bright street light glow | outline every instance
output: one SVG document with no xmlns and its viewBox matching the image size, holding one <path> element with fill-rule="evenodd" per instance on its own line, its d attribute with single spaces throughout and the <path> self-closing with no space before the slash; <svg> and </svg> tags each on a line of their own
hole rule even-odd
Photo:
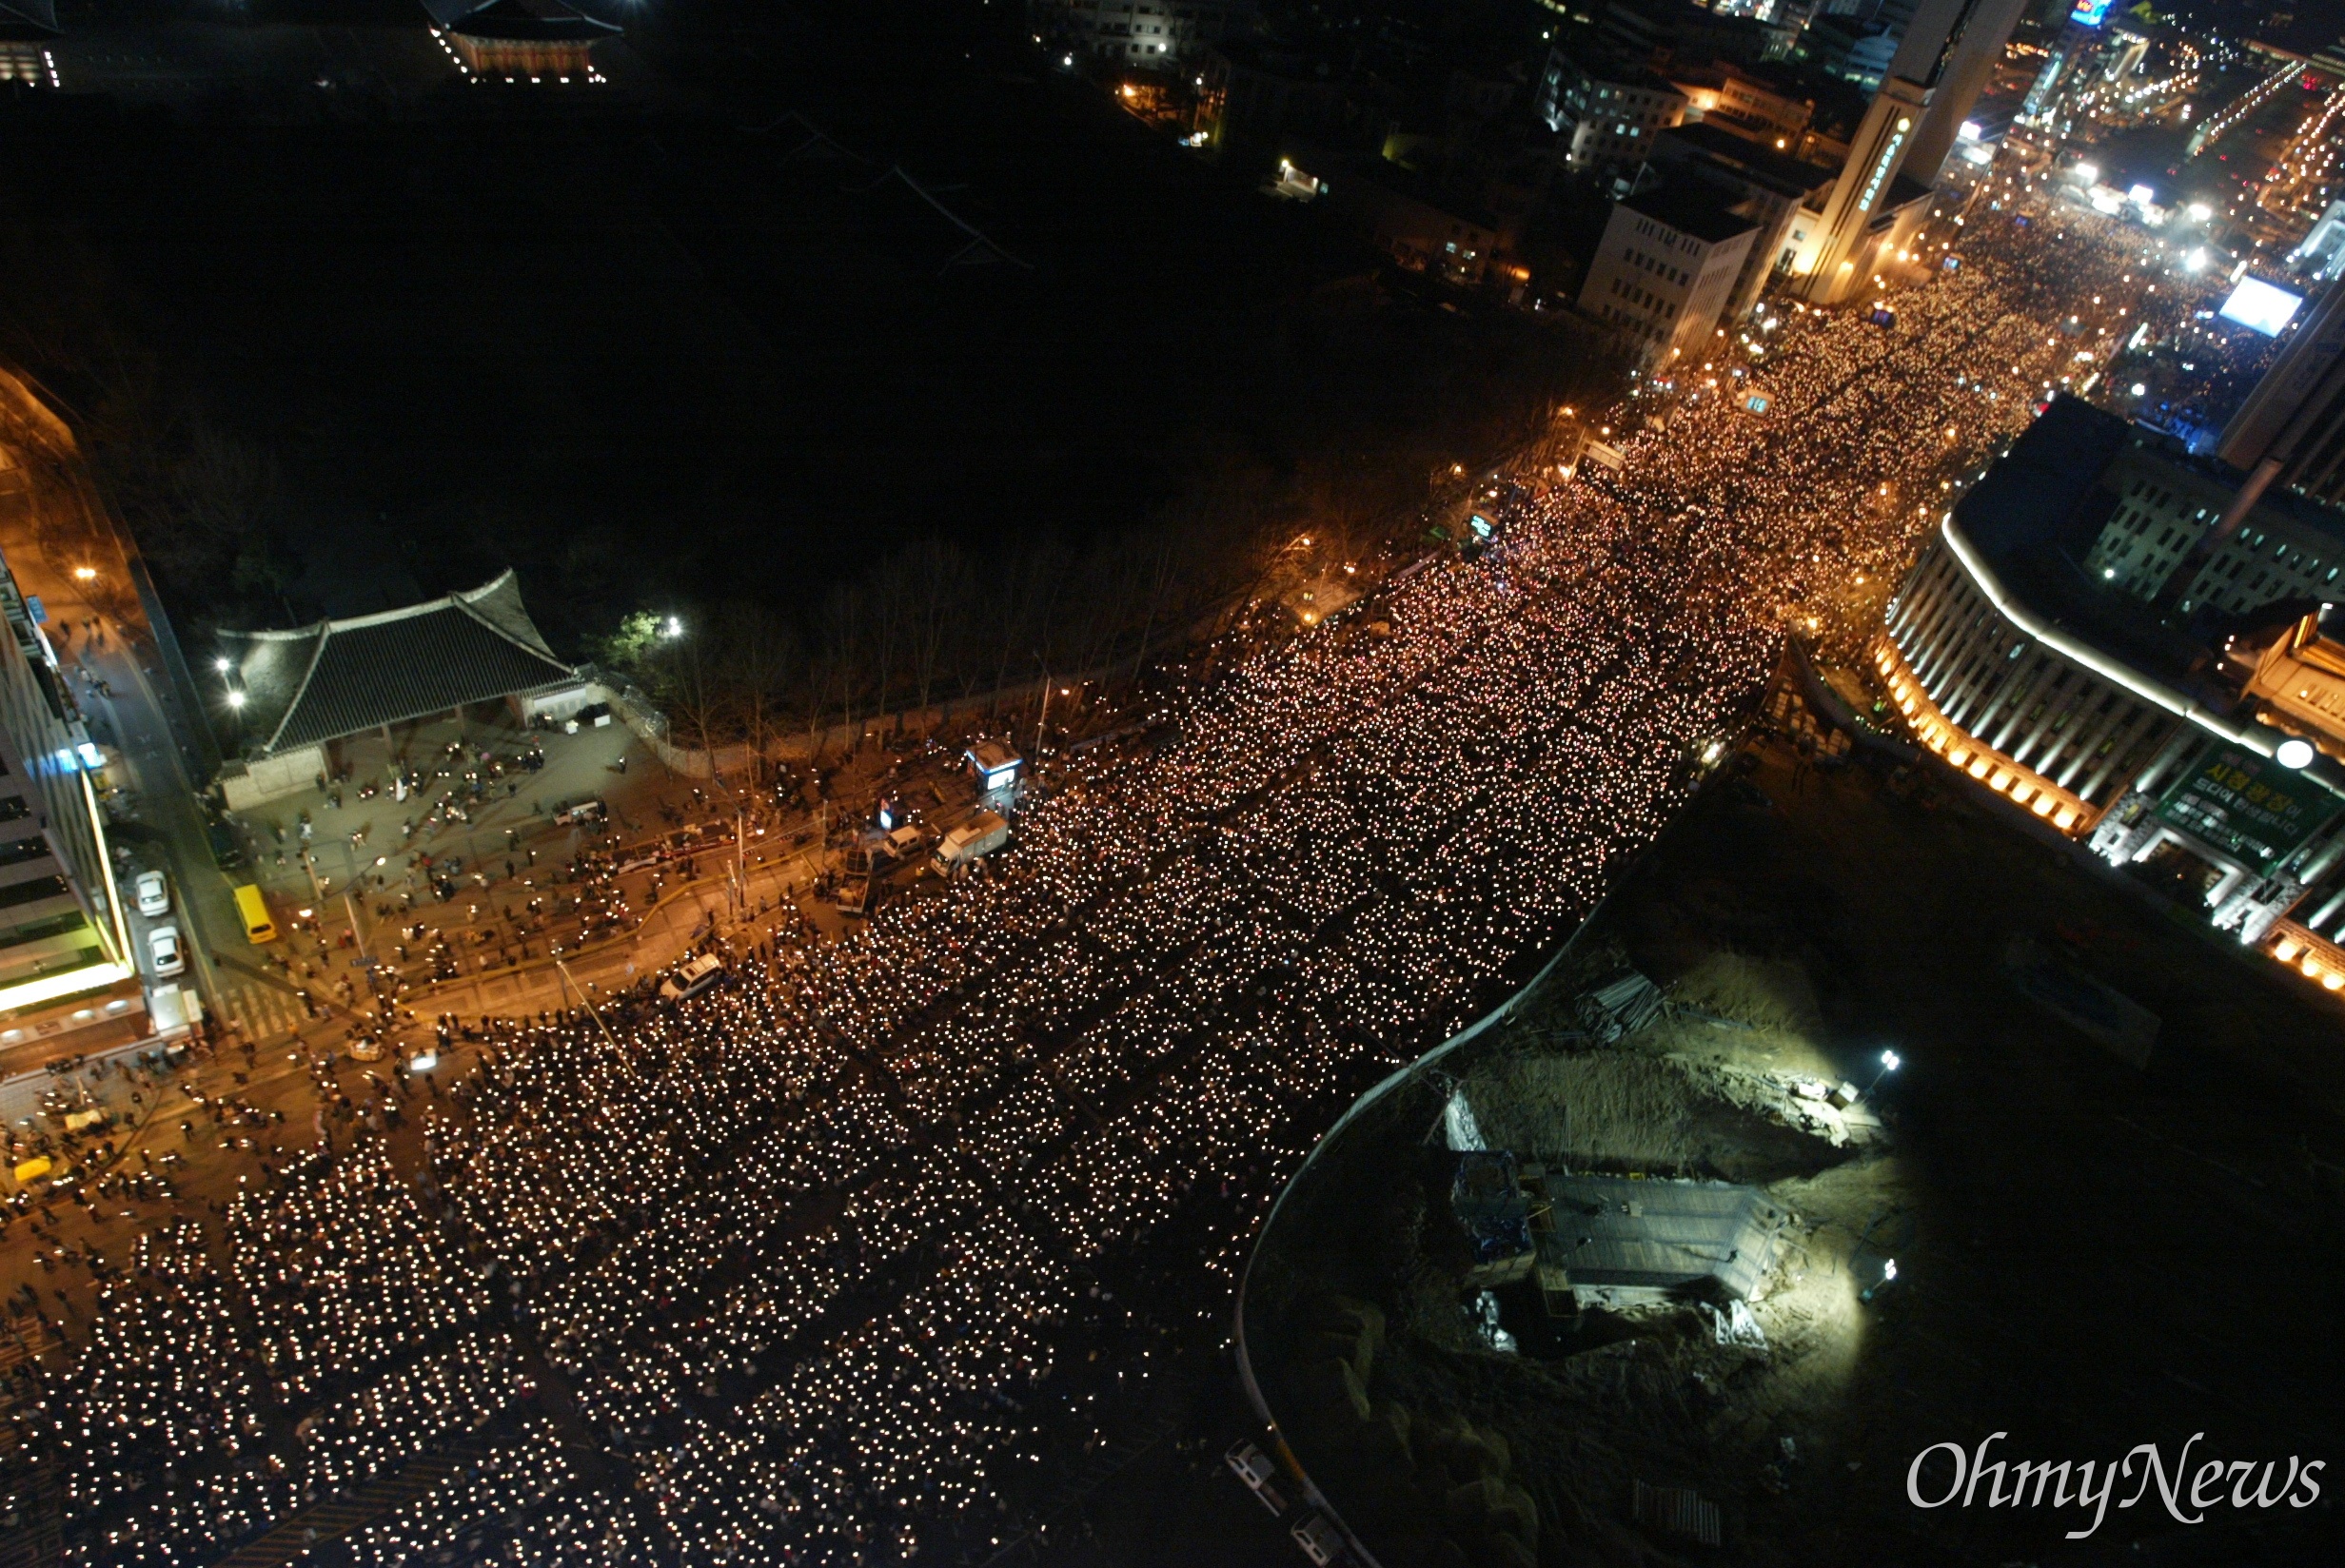
<svg viewBox="0 0 2345 1568">
<path fill-rule="evenodd" d="M 1894 1050 L 1883 1050 L 1881 1058 L 1884 1071 L 1896 1071 L 1902 1064 L 1902 1060 Z"/>
<path fill-rule="evenodd" d="M 2316 755 L 2315 747 L 2302 737 L 2293 736 L 2280 742 L 2276 749 L 2275 757 L 2284 767 L 2299 770 L 2311 764 Z"/>
<path fill-rule="evenodd" d="M 240 709 L 246 703 L 246 694 L 241 691 L 232 691 L 227 694 L 227 704 L 233 709 Z"/>
</svg>

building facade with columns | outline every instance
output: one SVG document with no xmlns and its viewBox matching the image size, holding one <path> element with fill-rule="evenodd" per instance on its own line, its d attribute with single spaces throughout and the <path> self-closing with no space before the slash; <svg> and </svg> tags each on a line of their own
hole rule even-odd
<svg viewBox="0 0 2345 1568">
<path fill-rule="evenodd" d="M 1951 511 L 1889 605 L 1873 659 L 1914 737 L 1950 766 L 2175 897 L 2332 990 L 2345 989 L 2345 647 L 2322 629 L 2334 613 L 2282 583 L 2265 604 L 2234 614 L 2213 607 L 2180 623 L 2086 564 L 2104 558 L 2103 537 L 2133 522 L 2126 487 L 2140 482 L 2143 451 L 2133 426 L 2072 399 L 2058 400 Z"/>
</svg>

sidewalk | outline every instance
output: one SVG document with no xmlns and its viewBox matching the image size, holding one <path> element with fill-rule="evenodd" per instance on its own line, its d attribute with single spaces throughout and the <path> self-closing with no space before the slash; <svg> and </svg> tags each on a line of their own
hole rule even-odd
<svg viewBox="0 0 2345 1568">
<path fill-rule="evenodd" d="M 820 804 L 741 798 L 701 782 L 669 774 L 622 728 L 563 735 L 474 723 L 464 726 L 474 764 L 482 748 L 507 758 L 531 741 L 545 745 L 545 768 L 482 779 L 481 799 L 472 801 L 466 757 L 443 760 L 455 724 L 426 727 L 404 744 L 410 766 L 432 775 L 404 802 L 382 793 L 358 800 L 359 775 L 253 813 L 240 827 L 262 847 L 252 874 L 266 892 L 284 936 L 266 949 L 236 942 L 218 954 L 212 977 L 239 1029 L 257 1043 L 379 1023 L 381 982 L 395 982 L 395 1005 L 420 1018 L 541 1011 L 616 992 L 677 962 L 701 933 L 756 928 L 754 940 L 799 920 L 834 939 L 848 926 L 834 909 L 802 901 L 846 833 L 864 824 L 882 791 L 936 825 L 948 825 L 975 803 L 975 788 L 950 747 L 867 748 L 829 774 Z M 553 807 L 595 793 L 610 804 L 610 833 L 554 825 Z M 298 822 L 309 813 L 315 867 L 303 864 Z M 403 842 L 378 843 L 386 820 Z M 732 889 L 737 868 L 746 873 L 738 903 Z M 382 749 L 376 761 L 387 771 L 397 753 Z M 443 815 L 452 793 L 463 819 Z M 737 823 L 748 832 L 745 847 L 732 843 Z M 603 757 L 629 757 L 624 775 Z"/>
</svg>

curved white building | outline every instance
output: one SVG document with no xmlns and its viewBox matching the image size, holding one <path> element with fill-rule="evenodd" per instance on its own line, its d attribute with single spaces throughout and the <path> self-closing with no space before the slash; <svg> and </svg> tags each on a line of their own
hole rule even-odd
<svg viewBox="0 0 2345 1568">
<path fill-rule="evenodd" d="M 2158 584 L 2118 583 L 2115 573 L 2087 566 L 2107 557 L 2107 536 L 2130 529 L 2144 463 L 2172 462 L 2176 486 L 2210 472 L 2113 417 L 2068 398 L 2057 402 L 1946 518 L 1888 608 L 1875 663 L 1916 738 L 1949 764 L 2119 865 L 2141 865 L 2176 891 L 2202 898 L 2213 923 L 2275 951 L 2333 989 L 2345 988 L 2345 725 L 2322 722 L 2332 698 L 2345 712 L 2345 648 L 2320 637 L 2321 612 L 2277 598 L 2261 626 L 2281 626 L 2265 649 L 2251 611 L 2216 646 L 2162 623 L 2149 601 Z M 2336 549 L 2345 557 L 2345 519 L 2337 519 Z M 2315 688 L 2335 665 L 2335 693 Z"/>
</svg>

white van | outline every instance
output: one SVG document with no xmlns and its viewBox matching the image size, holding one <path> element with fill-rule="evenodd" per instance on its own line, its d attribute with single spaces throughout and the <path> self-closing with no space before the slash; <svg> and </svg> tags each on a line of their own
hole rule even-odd
<svg viewBox="0 0 2345 1568">
<path fill-rule="evenodd" d="M 715 954 L 703 954 L 687 961 L 661 982 L 659 990 L 661 996 L 672 1001 L 680 1001 L 699 995 L 715 984 L 724 973 L 724 965 Z"/>
</svg>

